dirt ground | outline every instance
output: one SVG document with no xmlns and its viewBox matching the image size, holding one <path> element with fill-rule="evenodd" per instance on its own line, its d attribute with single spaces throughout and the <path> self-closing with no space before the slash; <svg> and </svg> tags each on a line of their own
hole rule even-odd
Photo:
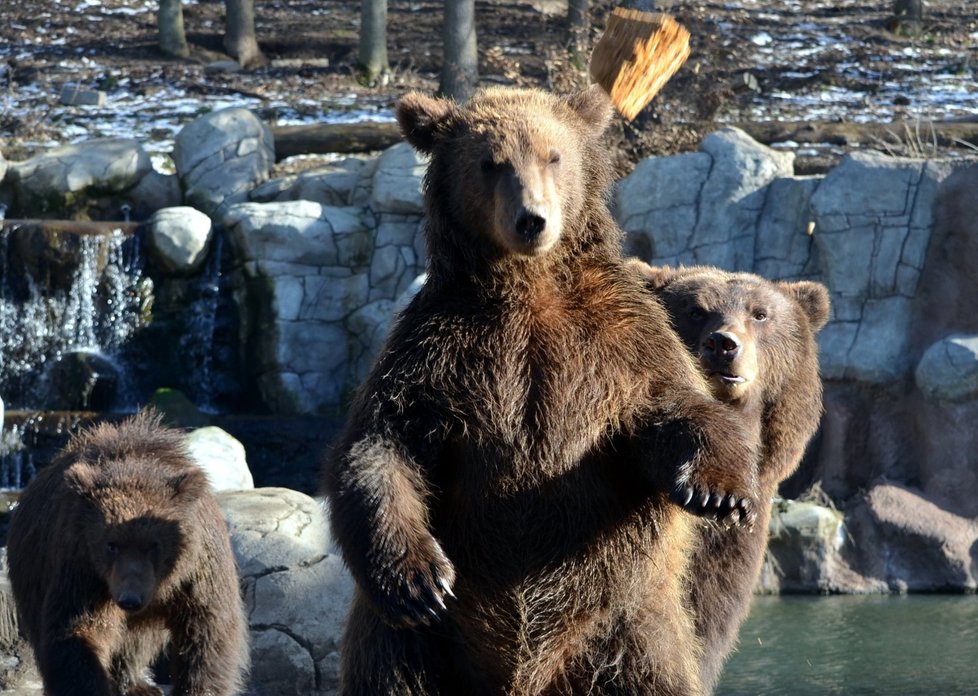
<svg viewBox="0 0 978 696">
<path fill-rule="evenodd" d="M 175 88 L 191 96 L 242 95 L 261 100 L 302 95 L 294 110 L 315 120 L 317 111 L 358 106 L 386 110 L 408 89 L 436 90 L 441 52 L 442 1 L 437 0 L 389 0 L 389 50 L 393 76 L 385 86 L 365 87 L 354 79 L 360 0 L 255 0 L 256 28 L 260 45 L 269 62 L 261 68 L 237 72 L 204 71 L 205 64 L 222 58 L 223 3 L 216 0 L 184 2 L 184 22 L 194 56 L 189 60 L 167 60 L 157 51 L 156 3 L 151 0 L 0 0 L 0 134 L 0 148 L 8 159 L 19 159 L 44 144 L 64 139 L 67 132 L 54 107 L 60 86 L 69 81 L 109 92 L 124 88 L 146 97 Z M 978 82 L 978 9 L 973 0 L 930 0 L 920 31 L 911 37 L 892 31 L 891 0 L 746 0 L 735 2 L 679 1 L 662 6 L 691 31 L 693 56 L 646 111 L 630 124 L 619 120 L 612 135 L 622 173 L 641 156 L 690 150 L 721 121 L 822 118 L 796 105 L 829 92 L 855 94 L 851 107 L 828 117 L 872 120 L 915 119 L 914 96 L 902 96 L 899 81 L 928 72 Z M 585 77 L 570 66 L 565 48 L 567 0 L 476 0 L 480 81 L 567 90 L 585 84 Z M 615 1 L 595 0 L 590 9 L 592 37 L 598 36 Z M 782 50 L 759 62 L 756 49 L 771 41 Z M 802 57 L 821 42 L 816 65 L 801 69 Z M 845 45 L 833 46 L 826 31 L 845 30 Z M 946 117 L 974 118 L 973 111 L 947 108 Z M 908 71 L 904 57 L 917 54 L 921 69 Z M 794 42 L 777 42 L 789 30 Z M 935 104 L 926 104 L 933 119 Z M 929 51 L 926 61 L 917 51 Z"/>
</svg>

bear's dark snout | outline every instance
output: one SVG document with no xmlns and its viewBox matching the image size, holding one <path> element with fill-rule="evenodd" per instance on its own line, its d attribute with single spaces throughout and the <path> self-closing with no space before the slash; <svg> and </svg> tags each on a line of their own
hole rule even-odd
<svg viewBox="0 0 978 696">
<path fill-rule="evenodd" d="M 727 364 L 736 359 L 740 352 L 741 348 L 741 342 L 735 334 L 729 332 L 717 331 L 708 335 L 702 345 L 702 352 L 704 357 L 718 364 Z"/>
<path fill-rule="evenodd" d="M 145 601 L 141 594 L 133 591 L 124 591 L 117 597 L 116 602 L 119 607 L 128 613 L 137 612 L 143 608 Z"/>
<path fill-rule="evenodd" d="M 517 215 L 516 222 L 516 230 L 520 237 L 527 241 L 535 241 L 540 235 L 546 227 L 547 220 L 538 214 L 533 212 L 526 208 L 522 208 Z"/>
</svg>

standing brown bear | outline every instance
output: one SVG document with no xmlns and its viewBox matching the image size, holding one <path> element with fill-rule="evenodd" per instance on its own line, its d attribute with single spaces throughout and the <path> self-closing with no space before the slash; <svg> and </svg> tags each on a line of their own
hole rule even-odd
<svg viewBox="0 0 978 696">
<path fill-rule="evenodd" d="M 698 634 L 705 644 L 701 675 L 704 687 L 712 691 L 748 610 L 766 550 L 770 503 L 780 483 L 796 470 L 808 442 L 818 428 L 822 409 L 822 384 L 819 374 L 816 335 L 828 320 L 830 305 L 828 290 L 816 281 L 773 282 L 753 274 L 727 272 L 713 267 L 653 268 L 641 262 L 633 262 L 655 294 L 662 300 L 678 332 L 707 377 L 716 397 L 730 405 L 759 431 L 762 449 L 758 470 L 760 501 L 757 524 L 752 528 L 723 529 L 711 524 L 700 525 L 690 578 L 691 600 Z"/>
<path fill-rule="evenodd" d="M 238 692 L 248 664 L 247 629 L 227 527 L 204 473 L 188 458 L 180 432 L 161 427 L 157 418 L 141 414 L 118 425 L 102 424 L 73 438 L 52 464 L 42 469 L 25 489 L 10 523 L 8 543 L 9 574 L 22 632 L 32 645 L 47 696 L 162 696 L 162 691 L 145 680 L 147 667 L 168 643 L 174 696 L 225 696 Z"/>
<path fill-rule="evenodd" d="M 429 264 L 427 282 L 399 317 L 382 355 L 358 395 L 323 471 L 334 535 L 358 586 L 342 647 L 341 692 L 346 695 L 429 694 L 699 694 L 699 647 L 683 597 L 693 518 L 681 508 L 733 520 L 749 518 L 754 501 L 756 445 L 734 411 L 717 402 L 657 303 L 620 256 L 621 233 L 607 209 L 611 177 L 602 134 L 611 116 L 610 102 L 596 87 L 565 98 L 532 90 L 487 89 L 464 105 L 411 93 L 395 110 L 405 139 L 431 158 L 425 182 Z"/>
</svg>

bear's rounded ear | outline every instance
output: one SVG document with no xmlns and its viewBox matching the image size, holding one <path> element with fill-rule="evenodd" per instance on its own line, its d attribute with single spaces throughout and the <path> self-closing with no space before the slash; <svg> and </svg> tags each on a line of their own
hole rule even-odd
<svg viewBox="0 0 978 696">
<path fill-rule="evenodd" d="M 600 86 L 595 84 L 565 98 L 566 102 L 591 128 L 591 132 L 595 135 L 599 135 L 605 131 L 610 123 L 613 112 L 613 105 L 608 95 Z"/>
<path fill-rule="evenodd" d="M 826 324 L 829 318 L 831 302 L 828 289 L 821 283 L 810 281 L 797 281 L 793 282 L 782 282 L 778 284 L 799 303 L 808 317 L 812 330 L 817 332 Z"/>
<path fill-rule="evenodd" d="M 421 153 L 430 154 L 435 146 L 435 132 L 438 124 L 452 112 L 455 107 L 454 101 L 446 99 L 430 97 L 417 92 L 410 92 L 400 99 L 395 109 L 395 115 L 402 134 L 406 141 Z"/>
<path fill-rule="evenodd" d="M 172 499 L 187 504 L 198 499 L 209 490 L 209 482 L 203 470 L 196 468 L 170 476 L 168 482 L 172 492 Z"/>
<path fill-rule="evenodd" d="M 66 469 L 64 475 L 64 482 L 71 490 L 80 495 L 89 498 L 96 487 L 96 480 L 97 474 L 94 468 L 84 461 L 77 461 Z"/>
<path fill-rule="evenodd" d="M 626 265 L 631 269 L 638 273 L 645 284 L 652 290 L 660 290 L 670 283 L 677 275 L 676 270 L 669 267 L 656 267 L 652 266 L 638 258 L 631 258 L 626 261 Z"/>
</svg>

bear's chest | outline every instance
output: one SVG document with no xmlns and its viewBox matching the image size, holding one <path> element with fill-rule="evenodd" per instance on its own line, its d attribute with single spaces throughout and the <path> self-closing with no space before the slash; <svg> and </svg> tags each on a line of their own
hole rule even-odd
<svg viewBox="0 0 978 696">
<path fill-rule="evenodd" d="M 487 436 L 495 445 L 509 450 L 512 457 L 534 459 L 538 464 L 569 465 L 583 456 L 632 414 L 641 398 L 643 382 L 648 378 L 635 358 L 638 335 L 621 328 L 627 325 L 616 306 L 596 308 L 582 303 L 563 303 L 512 305 L 484 315 L 467 336 L 467 343 L 456 351 L 455 375 L 459 393 L 465 395 L 466 402 L 457 414 L 465 421 L 465 431 Z"/>
</svg>

